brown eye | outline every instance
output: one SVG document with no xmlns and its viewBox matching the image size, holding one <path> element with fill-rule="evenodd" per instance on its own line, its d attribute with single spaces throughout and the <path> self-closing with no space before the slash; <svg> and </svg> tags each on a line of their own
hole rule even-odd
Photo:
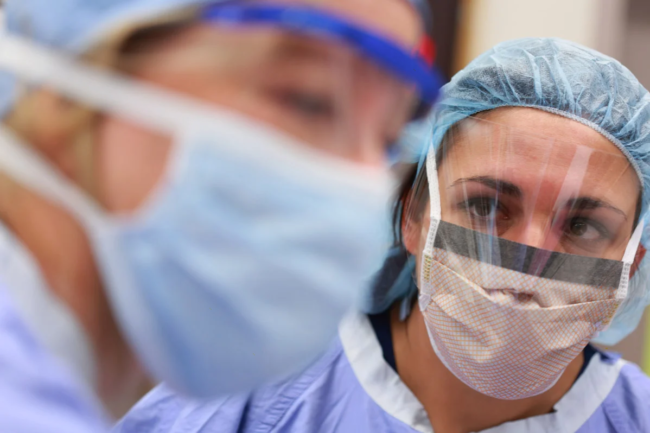
<svg viewBox="0 0 650 433">
<path fill-rule="evenodd" d="M 329 97 L 297 91 L 288 90 L 279 93 L 278 98 L 284 105 L 304 116 L 315 118 L 328 118 L 334 115 L 334 105 Z"/>
<path fill-rule="evenodd" d="M 572 235 L 577 236 L 582 236 L 588 231 L 589 227 L 587 223 L 583 221 L 578 220 L 574 220 L 570 225 L 570 231 Z"/>
<path fill-rule="evenodd" d="M 565 233 L 569 236 L 577 240 L 588 241 L 599 241 L 607 239 L 611 237 L 607 229 L 597 222 L 590 219 L 591 218 L 575 217 L 568 220 L 565 227 Z"/>
<path fill-rule="evenodd" d="M 496 204 L 494 200 L 488 199 L 477 199 L 468 204 L 468 208 L 469 212 L 474 216 L 482 218 L 493 218 L 497 208 Z"/>
<path fill-rule="evenodd" d="M 485 195 L 469 198 L 457 204 L 457 208 L 464 213 L 467 223 L 464 225 L 475 230 L 482 231 L 493 235 L 500 236 L 507 231 L 512 224 L 517 211 L 515 207 L 514 212 L 504 203 L 500 201 L 494 196 Z"/>
</svg>

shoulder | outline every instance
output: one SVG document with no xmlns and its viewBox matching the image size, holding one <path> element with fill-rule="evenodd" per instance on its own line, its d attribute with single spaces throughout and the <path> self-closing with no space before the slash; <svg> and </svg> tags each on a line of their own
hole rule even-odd
<svg viewBox="0 0 650 433">
<path fill-rule="evenodd" d="M 431 428 L 422 406 L 383 359 L 381 350 L 368 319 L 362 315 L 352 315 L 341 322 L 338 337 L 323 356 L 302 373 L 291 378 L 259 389 L 249 394 L 235 395 L 207 401 L 198 401 L 179 396 L 165 386 L 158 387 L 130 411 L 116 428 L 115 433 L 149 432 L 153 433 L 213 431 L 223 433 L 306 433 L 320 431 L 388 432 L 430 432 Z"/>
<path fill-rule="evenodd" d="M 635 364 L 623 360 L 623 364 L 620 371 L 619 379 L 615 387 L 620 389 L 624 395 L 628 396 L 635 401 L 639 401 L 646 406 L 644 408 L 650 408 L 650 378 Z"/>
<path fill-rule="evenodd" d="M 597 374 L 592 377 L 590 382 L 591 386 L 583 399 L 598 401 L 598 405 L 584 425 L 578 431 L 585 432 L 599 431 L 611 433 L 627 433 L 646 432 L 650 431 L 650 378 L 642 372 L 638 366 L 634 364 L 621 359 L 618 355 L 603 352 L 595 366 L 592 372 Z"/>
<path fill-rule="evenodd" d="M 210 431 L 229 432 L 274 431 L 275 427 L 291 418 L 290 413 L 299 418 L 304 414 L 318 412 L 318 405 L 323 405 L 327 400 L 339 398 L 334 395 L 341 387 L 333 386 L 332 380 L 345 380 L 345 358 L 340 343 L 337 339 L 324 355 L 301 374 L 275 384 L 263 387 L 251 393 L 226 396 L 210 400 L 198 400 L 180 395 L 164 385 L 160 385 L 143 398 L 115 427 L 114 433 L 131 433 L 144 431 L 158 433 L 178 431 L 191 431 L 200 427 Z"/>
<path fill-rule="evenodd" d="M 91 393 L 78 383 L 70 372 L 56 361 L 38 342 L 18 314 L 4 288 L 0 286 L 0 431 L 27 433 L 49 431 L 63 431 L 73 433 L 100 432 L 108 430 L 104 415 Z"/>
<path fill-rule="evenodd" d="M 237 431 L 236 424 L 226 423 L 227 415 L 237 415 L 241 413 L 246 404 L 246 396 L 230 396 L 218 399 L 207 401 L 194 400 L 177 393 L 163 384 L 156 387 L 134 406 L 117 425 L 113 428 L 113 432 L 127 433 L 144 432 L 160 433 L 175 431 L 181 424 L 188 431 L 194 431 L 191 426 L 209 423 L 213 417 L 218 416 L 223 424 L 219 431 Z M 232 430 L 226 427 L 233 426 Z"/>
<path fill-rule="evenodd" d="M 603 405 L 604 409 L 611 420 L 617 423 L 626 425 L 624 431 L 635 432 L 643 432 L 650 431 L 650 377 L 643 373 L 639 367 L 631 362 L 621 361 L 622 363 L 618 379 L 615 384 Z"/>
</svg>

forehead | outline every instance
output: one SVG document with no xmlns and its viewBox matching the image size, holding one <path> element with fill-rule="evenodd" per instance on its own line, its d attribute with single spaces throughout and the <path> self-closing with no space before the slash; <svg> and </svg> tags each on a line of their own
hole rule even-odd
<svg viewBox="0 0 650 433">
<path fill-rule="evenodd" d="M 468 119 L 462 122 L 451 132 L 443 145 L 446 149 L 445 157 L 439 171 L 450 183 L 461 177 L 484 176 L 493 177 L 514 183 L 523 190 L 556 195 L 561 188 L 565 192 L 599 194 L 613 197 L 618 196 L 617 201 L 636 201 L 640 187 L 637 175 L 630 163 L 618 148 L 598 132 L 578 122 L 535 109 L 514 108 L 497 110 L 478 119 Z"/>
<path fill-rule="evenodd" d="M 480 114 L 476 118 L 499 125 L 504 129 L 509 129 L 514 134 L 524 135 L 555 142 L 559 144 L 564 143 L 569 144 L 577 144 L 589 147 L 594 150 L 624 157 L 623 153 L 612 143 L 601 134 L 592 128 L 577 121 L 539 109 L 519 107 L 503 107 Z"/>
<path fill-rule="evenodd" d="M 526 108 L 508 108 L 495 110 L 480 117 L 470 118 L 460 122 L 448 135 L 443 145 L 449 156 L 467 159 L 477 155 L 486 162 L 491 161 L 491 164 L 479 164 L 487 169 L 505 169 L 505 162 L 511 161 L 523 164 L 529 170 L 537 166 L 566 171 L 575 166 L 579 159 L 587 161 L 590 168 L 587 172 L 598 171 L 610 166 L 622 169 L 632 166 L 624 154 L 605 137 L 593 129 L 576 121 L 539 110 Z"/>
</svg>

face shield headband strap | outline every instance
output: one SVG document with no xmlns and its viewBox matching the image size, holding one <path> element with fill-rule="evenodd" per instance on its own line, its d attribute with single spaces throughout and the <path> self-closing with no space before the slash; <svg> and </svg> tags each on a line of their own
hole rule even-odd
<svg viewBox="0 0 650 433">
<path fill-rule="evenodd" d="M 431 106 L 437 97 L 441 84 L 441 78 L 431 70 L 424 59 L 409 53 L 399 46 L 385 38 L 362 28 L 357 25 L 342 18 L 305 5 L 279 5 L 239 2 L 235 3 L 216 4 L 204 9 L 201 15 L 202 20 L 223 25 L 241 26 L 248 25 L 269 25 L 286 30 L 345 43 L 383 68 L 402 80 L 413 85 L 417 90 L 422 101 Z"/>
<path fill-rule="evenodd" d="M 430 199 L 430 225 L 424 250 L 423 261 L 425 259 L 424 255 L 432 256 L 437 233 L 441 220 L 441 208 L 438 177 L 436 162 L 436 153 L 431 146 L 426 158 L 426 166 Z M 628 289 L 631 267 L 634 261 L 644 228 L 644 218 L 641 217 L 628 243 L 622 259 L 623 267 L 616 295 L 616 299 L 621 302 L 626 298 Z M 583 166 L 576 158 L 584 159 L 582 153 L 577 152 L 571 165 Z"/>
</svg>

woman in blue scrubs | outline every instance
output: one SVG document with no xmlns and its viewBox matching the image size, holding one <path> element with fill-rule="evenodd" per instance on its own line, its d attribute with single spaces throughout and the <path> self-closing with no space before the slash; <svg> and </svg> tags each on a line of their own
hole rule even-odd
<svg viewBox="0 0 650 433">
<path fill-rule="evenodd" d="M 250 393 L 204 402 L 179 396 L 164 385 L 151 392 L 117 425 L 115 432 L 437 432 L 582 432 L 650 432 L 650 379 L 634 365 L 591 345 L 592 341 L 614 344 L 634 329 L 649 299 L 646 219 L 650 200 L 650 94 L 621 63 L 590 49 L 560 39 L 523 39 L 500 44 L 474 61 L 447 84 L 423 143 L 422 156 L 404 185 L 396 207 L 397 246 L 368 299 L 367 314 L 353 314 L 342 321 L 338 338 L 322 358 L 297 376 Z"/>
</svg>

